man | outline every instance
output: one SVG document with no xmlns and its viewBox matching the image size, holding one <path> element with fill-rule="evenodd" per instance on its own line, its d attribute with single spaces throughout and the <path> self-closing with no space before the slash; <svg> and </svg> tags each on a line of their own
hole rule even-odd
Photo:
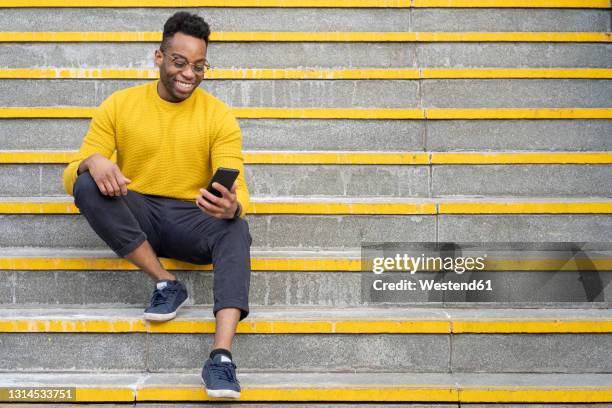
<svg viewBox="0 0 612 408">
<path fill-rule="evenodd" d="M 242 219 L 249 204 L 249 194 L 245 183 L 240 128 L 229 107 L 198 87 L 208 66 L 206 55 L 210 30 L 208 25 L 201 17 L 180 11 L 165 22 L 162 42 L 154 57 L 160 76 L 159 80 L 115 92 L 101 104 L 94 115 L 78 154 L 64 171 L 65 190 L 74 196 L 76 205 L 94 230 L 118 255 L 131 261 L 156 281 L 156 287 L 144 315 L 145 319 L 163 321 L 174 318 L 178 309 L 188 301 L 186 287 L 161 265 L 157 257 L 166 257 L 199 264 L 214 264 L 213 292 L 216 327 L 213 349 L 201 373 L 209 396 L 238 398 L 241 392 L 230 352 L 237 323 L 249 314 L 248 297 L 250 274 L 250 252 L 251 238 L 246 221 Z M 241 171 L 230 191 L 217 183 L 212 184 L 223 196 L 219 198 L 203 189 L 219 166 Z M 109 159 L 116 150 L 116 164 Z"/>
</svg>

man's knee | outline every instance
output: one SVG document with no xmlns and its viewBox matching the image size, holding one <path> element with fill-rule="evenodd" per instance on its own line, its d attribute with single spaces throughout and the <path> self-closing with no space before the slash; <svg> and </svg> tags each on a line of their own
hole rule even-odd
<svg viewBox="0 0 612 408">
<path fill-rule="evenodd" d="M 80 174 L 77 179 L 74 185 L 73 189 L 73 193 L 75 200 L 76 206 L 80 208 L 80 204 L 88 197 L 92 197 L 94 195 L 99 195 L 101 194 L 97 185 L 91 176 L 90 172 L 87 171 Z"/>
<path fill-rule="evenodd" d="M 234 239 L 238 238 L 247 240 L 248 243 L 251 244 L 252 240 L 249 229 L 248 223 L 243 219 L 237 219 L 228 223 L 228 235 L 231 235 Z"/>
</svg>

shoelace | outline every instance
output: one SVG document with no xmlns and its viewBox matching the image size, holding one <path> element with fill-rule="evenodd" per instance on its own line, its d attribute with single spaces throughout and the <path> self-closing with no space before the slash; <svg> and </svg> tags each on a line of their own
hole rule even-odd
<svg viewBox="0 0 612 408">
<path fill-rule="evenodd" d="M 212 372 L 216 377 L 226 381 L 233 382 L 239 384 L 239 382 L 235 375 L 235 371 L 236 367 L 233 363 L 221 363 L 217 364 L 213 363 L 209 366 Z"/>
<path fill-rule="evenodd" d="M 159 289 L 155 289 L 153 296 L 152 302 L 153 306 L 158 306 L 158 305 L 166 303 L 167 300 L 170 294 L 173 294 L 177 292 L 177 288 L 169 288 L 167 287 L 161 290 Z"/>
</svg>

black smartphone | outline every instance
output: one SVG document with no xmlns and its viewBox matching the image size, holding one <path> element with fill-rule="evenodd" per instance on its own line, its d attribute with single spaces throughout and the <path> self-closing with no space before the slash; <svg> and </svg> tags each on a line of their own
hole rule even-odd
<svg viewBox="0 0 612 408">
<path fill-rule="evenodd" d="M 213 176 L 207 188 L 209 192 L 218 197 L 222 197 L 222 194 L 217 190 L 212 187 L 212 183 L 216 182 L 222 185 L 229 190 L 231 190 L 232 186 L 239 174 L 239 170 L 235 169 L 219 167 Z"/>
</svg>

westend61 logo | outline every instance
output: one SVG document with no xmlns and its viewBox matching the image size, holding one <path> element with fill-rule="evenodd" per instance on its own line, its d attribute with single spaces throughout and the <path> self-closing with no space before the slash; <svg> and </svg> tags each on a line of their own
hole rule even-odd
<svg viewBox="0 0 612 408">
<path fill-rule="evenodd" d="M 609 289 L 607 283 L 612 281 L 612 243 L 529 243 L 522 242 L 480 243 L 426 242 L 422 243 L 363 243 L 361 249 L 361 295 L 364 303 L 475 302 L 512 302 L 527 303 L 550 302 L 606 302 L 605 296 Z"/>
</svg>

